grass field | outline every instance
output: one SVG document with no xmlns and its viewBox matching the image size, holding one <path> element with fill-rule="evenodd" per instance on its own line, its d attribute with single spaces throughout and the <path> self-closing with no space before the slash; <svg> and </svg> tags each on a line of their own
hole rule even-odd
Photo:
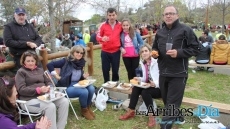
<svg viewBox="0 0 230 129">
<path fill-rule="evenodd" d="M 230 82 L 230 77 L 226 75 L 216 74 L 206 71 L 207 70 L 202 71 L 198 71 L 195 73 L 193 73 L 190 68 L 189 72 L 189 76 L 186 87 L 184 96 L 187 97 L 199 99 L 230 104 L 230 90 L 229 86 Z M 120 110 L 116 111 L 112 110 L 112 104 L 107 104 L 107 108 L 102 112 L 98 110 L 96 112 L 96 119 L 92 121 L 87 120 L 80 116 L 80 106 L 78 101 L 73 101 L 74 107 L 80 119 L 81 120 L 76 120 L 76 119 L 71 109 L 69 111 L 68 123 L 67 124 L 66 129 L 143 129 L 148 128 L 147 123 L 148 117 L 142 116 L 137 116 L 133 119 L 126 121 L 118 121 L 118 117 L 126 111 Z M 103 78 L 101 69 L 101 65 L 100 50 L 94 50 L 94 72 L 93 77 L 97 80 L 94 86 L 100 87 L 103 82 Z M 200 122 L 198 118 L 194 117 L 186 117 L 186 120 L 193 120 L 193 123 L 186 123 L 183 125 L 174 125 L 174 128 L 187 129 L 197 129 L 197 126 Z M 121 58 L 119 73 L 122 80 L 128 81 L 126 70 L 123 63 Z M 163 108 L 163 104 L 161 100 L 156 100 L 157 106 Z M 153 129 L 160 129 L 159 124 Z M 190 108 L 187 106 L 182 104 L 182 107 Z M 198 36 L 202 32 L 196 32 Z M 95 107 L 92 108 L 95 109 Z"/>
</svg>

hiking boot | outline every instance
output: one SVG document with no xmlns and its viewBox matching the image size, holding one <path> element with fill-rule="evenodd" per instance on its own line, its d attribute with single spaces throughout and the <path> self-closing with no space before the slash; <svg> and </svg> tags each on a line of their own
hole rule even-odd
<svg viewBox="0 0 230 129">
<path fill-rule="evenodd" d="M 185 122 L 184 117 L 180 116 L 176 118 L 175 124 L 178 124 L 183 125 Z"/>
<path fill-rule="evenodd" d="M 90 113 L 88 109 L 89 108 L 81 108 L 81 112 L 82 116 L 83 116 L 87 119 L 89 120 L 93 120 L 94 118 Z"/>
<path fill-rule="evenodd" d="M 127 120 L 135 117 L 135 111 L 130 109 L 125 113 L 125 114 L 120 116 L 119 119 L 120 120 Z"/>
</svg>

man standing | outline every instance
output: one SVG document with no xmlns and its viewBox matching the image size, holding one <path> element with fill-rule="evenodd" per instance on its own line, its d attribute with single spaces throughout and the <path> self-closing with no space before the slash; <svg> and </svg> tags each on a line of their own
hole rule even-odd
<svg viewBox="0 0 230 129">
<path fill-rule="evenodd" d="M 86 45 L 90 40 L 90 38 L 89 31 L 87 30 L 85 30 L 85 33 L 83 35 L 83 39 Z"/>
<path fill-rule="evenodd" d="M 155 39 L 154 43 L 152 48 L 159 53 L 159 58 L 157 54 L 153 55 L 154 59 L 158 57 L 158 63 L 160 75 L 159 80 L 159 84 L 161 91 L 162 97 L 165 107 L 166 111 L 163 115 L 161 126 L 161 129 L 171 129 L 173 122 L 179 120 L 184 122 L 183 116 L 179 112 L 175 110 L 169 110 L 175 105 L 175 109 L 179 109 L 181 105 L 184 93 L 186 83 L 188 76 L 188 57 L 195 56 L 198 52 L 198 47 L 199 43 L 197 38 L 192 29 L 189 27 L 180 23 L 179 21 L 178 10 L 173 6 L 167 6 L 165 9 L 163 14 L 164 26 L 162 29 L 158 30 Z M 168 43 L 172 44 L 172 48 L 166 51 L 166 44 L 170 44 Z"/>
<path fill-rule="evenodd" d="M 112 8 L 108 8 L 107 13 L 107 20 L 100 25 L 97 35 L 97 41 L 101 44 L 102 44 L 101 58 L 102 64 L 102 68 L 104 80 L 104 82 L 106 82 L 110 80 L 109 70 L 110 72 L 110 66 L 112 66 L 112 81 L 118 81 L 119 79 L 118 70 L 119 72 L 120 58 L 120 34 L 122 30 L 121 23 L 117 21 L 117 13 L 116 9 Z"/>
<path fill-rule="evenodd" d="M 21 55 L 26 51 L 29 50 L 35 50 L 35 48 L 39 46 L 43 43 L 41 38 L 34 29 L 35 28 L 31 25 L 33 24 L 29 24 L 26 19 L 27 18 L 25 9 L 23 8 L 16 8 L 15 10 L 14 17 L 13 21 L 9 23 L 4 26 L 4 30 L 3 37 L 5 45 L 10 48 L 9 49 L 11 54 L 12 55 L 15 62 L 16 67 L 19 68 L 21 67 L 20 62 Z"/>
</svg>

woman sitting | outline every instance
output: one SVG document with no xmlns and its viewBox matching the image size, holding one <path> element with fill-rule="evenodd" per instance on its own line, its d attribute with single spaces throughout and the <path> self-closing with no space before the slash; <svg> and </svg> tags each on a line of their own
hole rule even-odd
<svg viewBox="0 0 230 129">
<path fill-rule="evenodd" d="M 42 68 L 38 67 L 37 68 L 38 62 L 38 57 L 36 53 L 32 51 L 28 50 L 28 51 L 24 52 L 21 58 L 20 62 L 22 66 L 17 72 L 16 76 L 15 77 L 16 83 L 16 87 L 19 94 L 19 99 L 21 100 L 25 100 L 27 101 L 26 105 L 27 105 L 29 111 L 37 113 L 38 112 L 45 111 L 45 117 L 46 115 L 49 120 L 51 120 L 52 126 L 51 124 L 51 129 L 64 129 L 66 124 L 68 115 L 69 103 L 68 99 L 64 97 L 62 98 L 49 103 L 41 101 L 42 100 L 37 99 L 38 96 L 43 95 L 47 93 L 49 93 L 51 82 L 44 74 L 44 70 Z M 56 112 L 57 108 L 58 117 L 56 123 Z M 22 108 L 24 108 L 23 105 Z"/>
<path fill-rule="evenodd" d="M 147 107 L 148 108 L 149 106 L 153 106 L 153 99 L 151 98 L 161 98 L 161 93 L 159 87 L 159 72 L 158 68 L 157 59 L 152 58 L 151 55 L 151 48 L 148 44 L 144 44 L 140 49 L 140 54 L 142 61 L 141 59 L 140 64 L 142 69 L 142 73 L 143 77 L 134 77 L 135 80 L 137 80 L 141 79 L 142 83 L 143 82 L 149 83 L 150 87 L 146 89 L 138 87 L 133 87 L 131 96 L 130 100 L 129 109 L 125 114 L 120 116 L 119 119 L 122 120 L 126 120 L 134 117 L 135 115 L 135 108 L 138 101 L 139 95 L 141 95 L 145 104 Z M 148 126 L 151 127 L 155 126 L 156 122 L 154 116 L 149 114 L 149 117 Z"/>
<path fill-rule="evenodd" d="M 47 117 L 42 117 L 39 121 L 22 126 L 18 127 L 17 123 L 19 119 L 19 116 L 16 105 L 17 92 L 14 79 L 12 79 L 8 77 L 3 77 L 1 78 L 0 79 L 0 99 L 0 125 L 1 129 L 49 129 L 51 123 L 48 121 Z"/>
<path fill-rule="evenodd" d="M 225 36 L 224 35 L 220 35 L 218 40 L 214 43 L 213 44 L 210 57 L 210 62 L 209 62 L 210 64 L 223 65 L 230 64 L 230 46 L 227 41 Z"/>
<path fill-rule="evenodd" d="M 48 63 L 47 66 L 48 70 L 52 72 L 50 73 L 59 80 L 57 86 L 67 87 L 67 90 L 66 90 L 68 97 L 72 98 L 77 97 L 79 97 L 79 99 L 81 107 L 81 113 L 85 118 L 89 120 L 93 120 L 95 118 L 95 114 L 93 112 L 90 108 L 92 98 L 95 91 L 94 85 L 90 85 L 84 88 L 85 87 L 74 87 L 73 85 L 77 83 L 81 80 L 83 80 L 89 76 L 88 74 L 84 73 L 83 69 L 85 65 L 86 61 L 85 59 L 86 57 L 86 50 L 82 47 L 84 46 L 77 45 L 72 47 L 68 56 L 59 60 Z M 58 75 L 54 69 L 55 68 L 60 68 L 60 76 Z"/>
</svg>

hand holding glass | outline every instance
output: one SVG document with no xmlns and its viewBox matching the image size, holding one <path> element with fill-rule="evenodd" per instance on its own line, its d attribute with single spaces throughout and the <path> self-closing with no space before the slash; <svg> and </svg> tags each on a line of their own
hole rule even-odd
<svg viewBox="0 0 230 129">
<path fill-rule="evenodd" d="M 172 49 L 172 45 L 174 44 L 171 43 L 166 43 L 166 53 L 167 51 Z"/>
</svg>

